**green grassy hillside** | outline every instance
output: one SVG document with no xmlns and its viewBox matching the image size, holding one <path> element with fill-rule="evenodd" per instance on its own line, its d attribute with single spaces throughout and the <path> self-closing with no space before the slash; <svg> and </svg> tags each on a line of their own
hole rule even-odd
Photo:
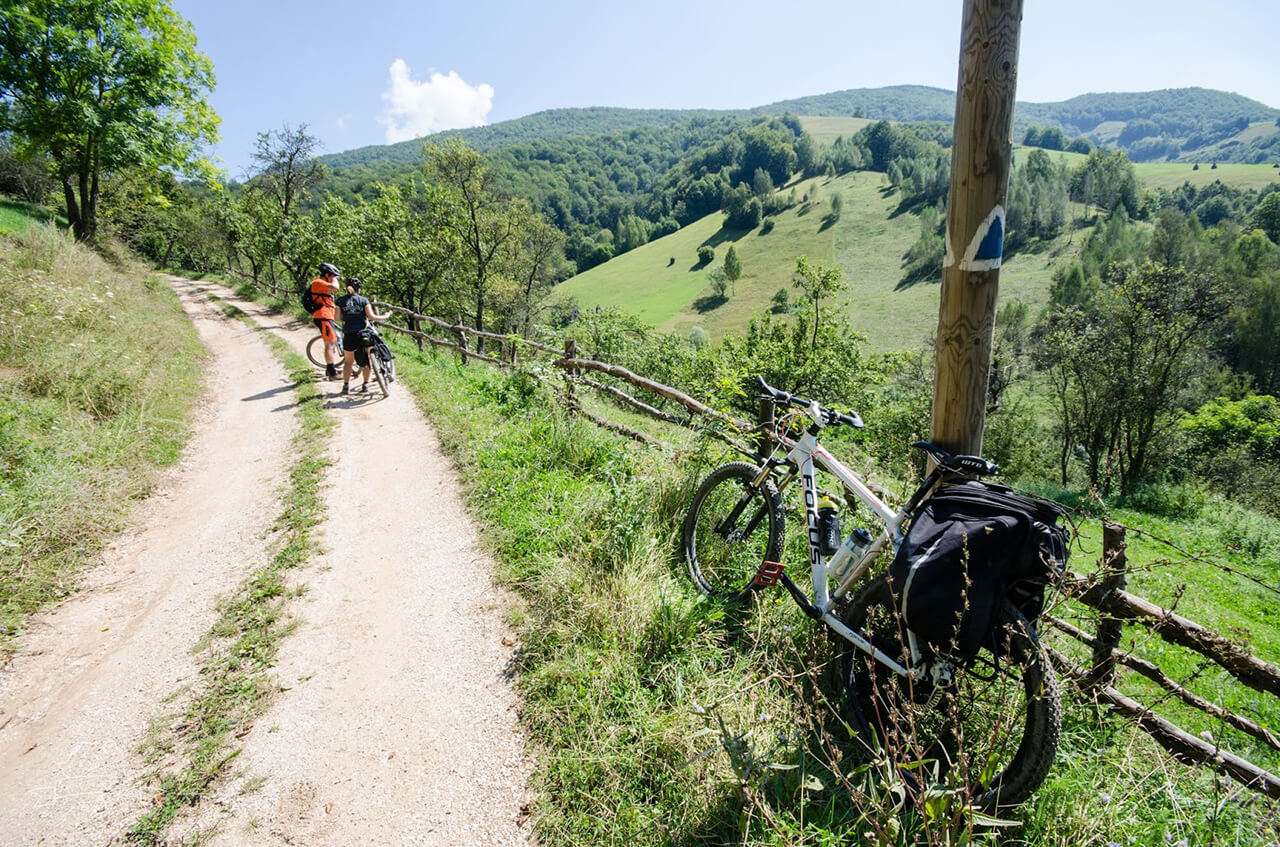
<svg viewBox="0 0 1280 847">
<path fill-rule="evenodd" d="M 684 334 L 699 325 L 714 339 L 745 325 L 749 318 L 768 307 L 776 290 L 786 288 L 793 300 L 797 292 L 790 284 L 798 255 L 816 263 L 840 267 L 850 287 L 838 297 L 856 327 L 867 334 L 874 348 L 885 350 L 918 347 L 936 325 L 939 285 L 927 281 L 903 287 L 902 256 L 920 233 L 916 214 L 894 214 L 899 203 L 880 173 L 857 172 L 830 180 L 816 179 L 795 184 L 798 198 L 818 187 L 817 199 L 779 214 L 772 232 L 724 230 L 719 212 L 565 281 L 556 289 L 556 299 L 574 297 L 581 307 L 619 307 L 658 328 Z M 1046 302 L 1053 263 L 1080 243 L 1079 234 L 1073 239 L 1066 235 L 1038 252 L 1010 257 L 1001 276 L 1001 302 L 1020 300 L 1036 307 Z M 705 273 L 721 261 L 730 243 L 735 245 L 744 272 L 725 303 L 716 301 Z M 705 243 L 715 247 L 716 260 L 708 266 L 697 265 L 696 250 Z M 832 196 L 842 195 L 843 213 L 833 225 L 827 221 Z"/>
<path fill-rule="evenodd" d="M 1280 182 L 1280 169 L 1273 168 L 1271 164 L 1247 164 L 1223 163 L 1212 169 L 1207 161 L 1200 163 L 1199 169 L 1193 170 L 1194 163 L 1180 162 L 1155 162 L 1135 164 L 1135 171 L 1140 181 L 1147 187 L 1153 189 L 1158 188 L 1173 189 L 1188 181 L 1198 189 L 1217 181 L 1240 188 L 1260 188 L 1272 182 Z"/>
<path fill-rule="evenodd" d="M 67 223 L 64 217 L 56 215 L 44 208 L 36 205 L 6 198 L 0 196 L 0 234 L 19 235 L 25 233 L 30 226 L 50 221 L 55 221 L 61 226 L 65 227 Z"/>
<path fill-rule="evenodd" d="M 69 594 L 77 586 L 78 571 L 121 526 L 133 500 L 146 493 L 159 468 L 175 461 L 187 437 L 189 412 L 202 387 L 199 364 L 204 349 L 173 292 L 147 269 L 118 255 L 110 262 L 51 226 L 31 226 L 29 214 L 19 236 L 0 236 L 0 301 L 5 304 L 5 332 L 0 335 L 0 568 L 0 665 L 29 613 Z"/>
<path fill-rule="evenodd" d="M 811 135 L 817 144 L 831 144 L 836 138 L 841 136 L 848 138 L 866 126 L 876 122 L 871 118 L 816 116 L 808 115 L 799 117 L 803 129 Z"/>
</svg>

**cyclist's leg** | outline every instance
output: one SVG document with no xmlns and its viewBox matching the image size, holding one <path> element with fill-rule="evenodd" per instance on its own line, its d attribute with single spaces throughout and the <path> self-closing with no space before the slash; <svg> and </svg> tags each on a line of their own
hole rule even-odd
<svg viewBox="0 0 1280 847">
<path fill-rule="evenodd" d="M 329 319 L 316 318 L 312 320 L 319 330 L 324 348 L 324 361 L 328 378 L 336 379 L 336 362 L 338 361 L 336 353 L 336 343 L 337 337 L 334 327 L 334 322 Z"/>
<path fill-rule="evenodd" d="M 325 338 L 326 346 L 326 362 L 334 365 L 338 362 L 342 352 L 340 347 L 338 331 L 336 322 L 330 319 L 322 320 L 321 334 Z"/>
<path fill-rule="evenodd" d="M 343 352 L 343 379 L 344 387 L 349 383 L 353 369 L 355 357 L 355 352 L 358 346 L 358 342 L 350 339 L 350 337 L 344 334 L 342 341 Z"/>
<path fill-rule="evenodd" d="M 363 338 L 357 335 L 358 341 L 358 345 L 354 353 L 355 364 L 359 364 L 362 382 L 362 390 L 367 390 L 367 385 L 370 377 L 369 354 L 369 348 L 363 345 Z"/>
</svg>

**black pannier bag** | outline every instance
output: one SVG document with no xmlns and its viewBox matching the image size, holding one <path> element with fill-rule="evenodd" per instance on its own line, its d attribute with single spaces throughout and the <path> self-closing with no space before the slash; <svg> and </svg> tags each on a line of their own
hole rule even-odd
<svg viewBox="0 0 1280 847">
<path fill-rule="evenodd" d="M 893 595 L 906 625 L 935 650 L 965 661 L 974 657 L 991 635 L 1001 598 L 1008 597 L 1027 619 L 1034 622 L 1043 611 L 1045 587 L 1064 572 L 1069 538 L 1068 530 L 1057 523 L 1066 513 L 1054 503 L 1016 493 L 1003 485 L 975 480 L 960 480 L 943 484 L 915 515 L 889 571 Z"/>
</svg>

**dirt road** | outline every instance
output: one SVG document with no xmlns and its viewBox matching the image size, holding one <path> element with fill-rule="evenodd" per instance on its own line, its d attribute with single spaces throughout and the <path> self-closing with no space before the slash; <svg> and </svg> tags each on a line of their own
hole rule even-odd
<svg viewBox="0 0 1280 847">
<path fill-rule="evenodd" d="M 293 578 L 303 590 L 289 609 L 299 625 L 282 643 L 276 675 L 283 692 L 243 739 L 232 777 L 169 830 L 172 839 L 215 828 L 214 844 L 523 844 L 529 836 L 521 815 L 529 766 L 516 723 L 515 697 L 506 675 L 512 649 L 489 577 L 493 565 L 481 552 L 457 491 L 455 475 L 407 393 L 339 396 L 337 382 L 323 385 L 326 406 L 338 425 L 327 476 L 329 516 L 321 534 L 325 553 Z M 314 329 L 234 298 L 216 284 L 173 281 L 211 354 L 209 392 L 185 457 L 88 576 L 86 590 L 37 620 L 10 668 L 0 676 L 0 844 L 106 844 L 120 839 L 151 801 L 136 749 L 152 717 L 175 708 L 171 700 L 197 673 L 192 649 L 214 619 L 215 600 L 263 562 L 289 456 L 295 399 L 284 373 L 255 331 L 223 315 L 204 292 L 229 299 L 300 352 Z"/>
</svg>

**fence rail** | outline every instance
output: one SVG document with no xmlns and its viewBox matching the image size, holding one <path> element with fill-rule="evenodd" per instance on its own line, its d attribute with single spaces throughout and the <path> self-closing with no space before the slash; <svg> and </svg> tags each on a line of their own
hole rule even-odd
<svg viewBox="0 0 1280 847">
<path fill-rule="evenodd" d="M 1181 761 L 1210 767 L 1273 799 L 1280 799 L 1280 779 L 1259 766 L 1186 731 L 1116 689 L 1122 666 L 1154 682 L 1174 697 L 1279 752 L 1280 742 L 1272 730 L 1206 699 L 1173 680 L 1155 664 L 1120 649 L 1125 624 L 1141 626 L 1165 641 L 1201 654 L 1250 689 L 1280 698 L 1280 669 L 1254 655 L 1221 634 L 1125 590 L 1127 581 L 1126 526 L 1108 522 L 1104 527 L 1103 552 L 1096 575 L 1068 574 L 1061 584 L 1065 595 L 1099 613 L 1093 635 L 1053 615 L 1044 616 L 1048 624 L 1091 649 L 1090 665 L 1082 667 L 1057 650 L 1049 650 L 1056 667 L 1078 687 L 1134 723 Z M 379 304 L 415 322 L 415 326 L 430 325 L 457 336 L 456 343 L 419 330 L 388 324 L 392 329 L 436 346 L 451 349 L 465 362 L 472 358 L 502 367 L 513 367 L 518 359 L 517 348 L 552 357 L 548 363 L 563 372 L 565 407 L 601 427 L 653 446 L 664 446 L 658 439 L 583 409 L 574 389 L 587 388 L 624 407 L 670 425 L 693 428 L 699 418 L 713 424 L 700 428 L 747 455 L 757 455 L 769 445 L 772 404 L 761 403 L 759 423 L 748 424 L 710 407 L 682 391 L 636 374 L 627 368 L 581 356 L 572 338 L 562 350 L 519 336 L 478 331 L 457 321 L 453 322 L 387 304 Z M 684 408 L 688 417 L 662 410 L 612 385 L 582 375 L 586 372 L 603 374 Z M 497 358 L 468 347 L 468 337 L 498 341 L 502 347 Z M 752 436 L 757 438 L 755 447 L 737 440 L 733 435 Z M 1265 585 L 1260 579 L 1241 574 L 1255 583 Z"/>
</svg>

